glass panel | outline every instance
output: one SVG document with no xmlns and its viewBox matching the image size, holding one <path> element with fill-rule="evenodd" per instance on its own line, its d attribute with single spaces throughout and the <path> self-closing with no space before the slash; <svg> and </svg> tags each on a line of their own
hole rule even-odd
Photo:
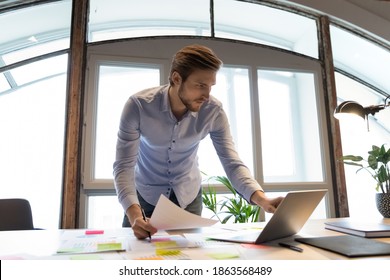
<svg viewBox="0 0 390 280">
<path fill-rule="evenodd" d="M 321 146 L 319 134 L 318 117 L 314 79 L 314 75 L 309 73 L 304 73 L 258 70 L 258 78 L 261 136 L 262 154 L 264 182 L 319 182 L 323 181 L 323 170 L 322 163 Z"/>
<path fill-rule="evenodd" d="M 141 1 L 133 0 L 114 0 L 110 1 L 102 0 L 91 0 L 90 5 L 89 28 L 89 42 L 93 42 L 121 38 L 169 35 L 195 35 L 210 36 L 210 27 L 209 0 L 189 0 L 191 1 L 171 0 L 164 1 L 156 0 L 145 0 Z"/>
<path fill-rule="evenodd" d="M 6 54 L 3 57 L 4 61 L 8 64 L 16 63 L 16 62 L 30 58 L 35 57 L 49 53 L 59 50 L 67 48 L 69 44 L 69 38 L 65 38 L 67 39 L 63 39 L 50 42 L 46 43 L 42 43 L 38 45 L 33 46 L 16 51 Z"/>
<path fill-rule="evenodd" d="M 134 65 L 123 66 L 103 65 L 99 66 L 99 77 L 98 100 L 97 111 L 96 134 L 95 169 L 95 179 L 112 179 L 112 165 L 115 159 L 115 148 L 117 139 L 117 135 L 120 117 L 124 105 L 129 96 L 143 89 L 160 85 L 160 71 L 159 66 L 147 65 Z"/>
<path fill-rule="evenodd" d="M 215 20 L 215 36 L 225 38 L 247 41 L 274 46 L 310 56 L 318 58 L 317 28 L 315 20 L 296 14 L 286 11 L 264 6 L 259 4 L 233 0 L 214 0 Z"/>
<path fill-rule="evenodd" d="M 0 26 L 12 26 L 12 28 L 0 33 L 0 55 L 6 64 L 10 64 L 40 55 L 63 49 L 69 48 L 69 43 L 71 18 L 72 0 L 66 0 L 64 1 L 56 1 L 52 3 L 38 5 L 9 12 L 0 15 Z"/>
<path fill-rule="evenodd" d="M 386 92 L 390 92 L 390 81 L 389 77 L 390 69 L 390 51 L 383 48 L 359 36 L 357 36 L 349 32 L 333 26 L 330 26 L 334 66 L 354 75 Z"/>
<path fill-rule="evenodd" d="M 113 228 L 118 228 L 122 227 L 122 223 L 124 216 L 124 211 L 119 203 L 116 195 L 108 195 L 104 196 L 88 196 L 88 201 L 87 228 L 93 228 L 98 229 L 102 228 L 106 229 Z"/>
<path fill-rule="evenodd" d="M 225 66 L 218 72 L 217 79 L 217 83 L 213 88 L 211 94 L 221 101 L 230 123 L 231 132 L 235 143 L 236 148 L 242 160 L 246 164 L 253 174 L 253 156 L 252 133 L 251 110 L 249 82 L 249 73 L 248 69 L 237 67 L 231 67 Z M 199 160 L 200 170 L 210 176 L 226 175 L 213 146 L 211 139 L 208 137 L 201 142 L 198 152 Z M 206 175 L 204 179 L 208 177 Z"/>
<path fill-rule="evenodd" d="M 0 73 L 0 96 L 1 94 L 1 93 L 5 91 L 10 89 L 11 88 L 8 82 L 5 77 L 4 73 Z"/>
<path fill-rule="evenodd" d="M 68 70 L 64 66 L 67 62 L 67 55 L 63 55 L 43 60 L 39 60 L 39 61 L 22 66 L 9 71 L 17 85 L 19 86 L 51 76 L 60 75 L 58 74 L 63 74 Z M 25 74 L 28 73 L 28 75 Z"/>
<path fill-rule="evenodd" d="M 328 218 L 327 215 L 326 199 L 324 198 L 323 198 L 318 205 L 309 218 L 310 219 L 324 219 Z M 284 197 L 288 194 L 285 192 L 267 192 L 267 196 L 271 198 L 277 197 L 281 196 Z M 271 218 L 273 214 L 265 212 L 265 221 L 269 221 Z"/>
<path fill-rule="evenodd" d="M 341 134 L 343 154 L 347 154 L 360 155 L 366 158 L 368 155 L 367 151 L 374 145 L 380 146 L 385 143 L 389 144 L 390 134 L 389 124 L 390 114 L 390 110 L 386 109 L 375 114 L 375 117 L 369 117 L 369 132 L 364 120 L 360 118 L 355 118 L 359 121 L 351 123 L 348 118 L 339 121 Z M 356 167 L 345 165 L 345 175 L 347 187 L 349 212 L 351 217 L 372 219 L 374 217 L 382 218 L 381 217 L 375 206 L 375 182 L 368 172 L 362 171 L 356 173 Z M 353 100 L 365 106 L 377 104 L 381 104 L 381 98 L 373 91 L 367 87 L 341 74 L 336 74 L 336 86 L 338 97 L 338 102 L 340 103 L 346 100 Z"/>
<path fill-rule="evenodd" d="M 0 197 L 5 198 L 21 197 L 29 200 L 33 210 L 34 225 L 39 228 L 54 229 L 59 227 L 62 187 L 63 156 L 66 91 L 66 74 L 48 78 L 19 88 L 9 94 L 0 95 L 0 168 L 1 172 L 0 181 Z M 61 65 L 64 74 L 67 67 L 67 61 Z M 31 72 L 24 72 L 25 76 L 30 76 Z"/>
</svg>

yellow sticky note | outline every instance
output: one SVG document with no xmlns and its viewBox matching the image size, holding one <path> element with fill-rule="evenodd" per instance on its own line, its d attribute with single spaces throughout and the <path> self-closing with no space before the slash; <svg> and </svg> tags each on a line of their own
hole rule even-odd
<svg viewBox="0 0 390 280">
<path fill-rule="evenodd" d="M 239 255 L 231 253 L 211 253 L 207 255 L 211 257 L 211 258 L 220 260 L 221 259 L 230 259 L 239 258 Z"/>
<path fill-rule="evenodd" d="M 164 249 L 156 249 L 156 255 L 159 256 L 165 256 L 178 255 L 182 252 L 180 250 Z"/>
<path fill-rule="evenodd" d="M 161 242 L 156 242 L 152 243 L 157 247 L 155 248 L 173 248 L 178 247 L 178 246 L 176 241 L 163 241 Z"/>
</svg>

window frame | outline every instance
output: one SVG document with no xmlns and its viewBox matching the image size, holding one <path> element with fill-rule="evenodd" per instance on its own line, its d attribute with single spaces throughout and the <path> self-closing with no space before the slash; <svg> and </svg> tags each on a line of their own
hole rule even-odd
<svg viewBox="0 0 390 280">
<path fill-rule="evenodd" d="M 160 59 L 147 59 L 119 56 L 115 56 L 95 54 L 90 54 L 88 61 L 88 81 L 86 85 L 87 98 L 85 104 L 85 108 L 84 112 L 85 116 L 84 127 L 83 147 L 82 182 L 83 189 L 88 192 L 91 191 L 105 191 L 113 189 L 113 180 L 107 179 L 95 179 L 95 166 L 96 134 L 96 119 L 98 100 L 97 101 L 98 89 L 98 81 L 94 78 L 99 76 L 99 68 L 101 65 L 108 66 L 145 66 L 150 65 L 160 69 L 160 83 L 164 83 L 163 78 L 167 72 L 168 61 Z M 131 94 L 129 91 L 129 97 Z"/>
</svg>

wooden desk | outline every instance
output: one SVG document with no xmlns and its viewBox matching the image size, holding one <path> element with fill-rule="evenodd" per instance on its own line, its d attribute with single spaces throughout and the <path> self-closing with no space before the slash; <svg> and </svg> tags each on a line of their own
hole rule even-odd
<svg viewBox="0 0 390 280">
<path fill-rule="evenodd" d="M 6 231 L 0 232 L 0 259 L 57 259 L 61 260 L 72 259 L 116 259 L 120 260 L 133 259 L 150 259 L 154 258 L 165 259 L 183 259 L 206 260 L 212 259 L 281 260 L 320 260 L 349 259 L 341 255 L 299 243 L 296 244 L 305 250 L 301 253 L 278 246 L 278 240 L 260 245 L 249 245 L 204 241 L 205 236 L 220 232 L 222 225 L 206 228 L 164 232 L 160 235 L 151 237 L 154 241 L 161 240 L 169 236 L 185 236 L 188 240 L 197 241 L 197 247 L 191 248 L 180 248 L 178 252 L 172 255 L 166 254 L 156 256 L 156 250 L 148 240 L 137 240 L 134 236 L 131 229 L 122 228 L 105 230 L 101 237 L 117 237 L 125 238 L 127 243 L 127 250 L 123 252 L 113 252 L 86 254 L 73 253 L 69 254 L 55 254 L 64 238 L 85 236 L 86 229 L 68 230 L 46 230 L 24 231 Z M 299 234 L 301 236 L 324 236 L 341 235 L 341 233 L 324 229 L 324 222 L 337 219 L 329 219 L 325 220 L 309 220 Z M 263 223 L 228 225 L 232 227 L 263 227 Z M 390 259 L 390 256 L 382 256 L 368 259 Z M 390 238 L 382 238 L 378 240 L 390 243 Z M 293 236 L 283 240 L 293 242 Z M 390 223 L 390 219 L 383 219 L 382 222 Z"/>
</svg>

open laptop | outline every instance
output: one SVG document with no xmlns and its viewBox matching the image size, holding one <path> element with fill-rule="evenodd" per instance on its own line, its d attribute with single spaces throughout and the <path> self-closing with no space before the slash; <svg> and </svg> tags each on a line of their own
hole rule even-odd
<svg viewBox="0 0 390 280">
<path fill-rule="evenodd" d="M 209 236 L 210 239 L 223 241 L 258 244 L 294 235 L 299 232 L 318 205 L 328 190 L 319 189 L 321 190 L 290 191 L 286 196 L 264 228 L 254 231 L 239 234 L 239 232 L 219 234 L 213 236 Z"/>
</svg>

